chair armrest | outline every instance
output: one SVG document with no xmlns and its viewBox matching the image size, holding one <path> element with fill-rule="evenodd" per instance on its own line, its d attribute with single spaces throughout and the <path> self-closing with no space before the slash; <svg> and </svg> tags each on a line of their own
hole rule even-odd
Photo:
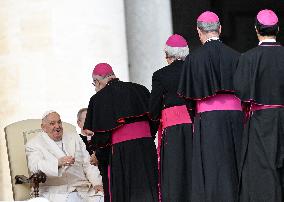
<svg viewBox="0 0 284 202">
<path fill-rule="evenodd" d="M 33 174 L 29 178 L 23 175 L 16 175 L 15 178 L 16 181 L 15 184 L 21 184 L 30 183 L 33 188 L 34 192 L 34 196 L 37 197 L 39 196 L 39 183 L 44 183 L 46 180 L 46 174 L 40 171 Z"/>
</svg>

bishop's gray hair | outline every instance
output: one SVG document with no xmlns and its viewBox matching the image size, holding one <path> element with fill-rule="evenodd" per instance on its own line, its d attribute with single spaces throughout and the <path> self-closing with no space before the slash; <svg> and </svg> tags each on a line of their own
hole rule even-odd
<svg viewBox="0 0 284 202">
<path fill-rule="evenodd" d="M 219 33 L 220 23 L 221 22 L 215 22 L 211 23 L 207 22 L 201 22 L 197 21 L 197 26 L 201 31 L 209 33 L 207 32 L 215 32 Z"/>
<path fill-rule="evenodd" d="M 171 57 L 177 59 L 185 60 L 186 56 L 189 54 L 189 50 L 188 46 L 184 47 L 173 47 L 166 45 L 165 48 L 165 52 L 167 55 L 167 57 Z"/>
</svg>

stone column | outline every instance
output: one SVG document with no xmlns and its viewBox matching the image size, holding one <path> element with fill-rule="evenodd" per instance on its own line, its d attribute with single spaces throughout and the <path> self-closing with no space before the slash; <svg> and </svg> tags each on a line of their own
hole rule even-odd
<svg viewBox="0 0 284 202">
<path fill-rule="evenodd" d="M 172 21 L 170 0 L 125 0 L 126 18 L 126 27 L 128 51 L 129 65 L 130 80 L 145 85 L 149 89 L 151 89 L 151 76 L 154 71 L 166 65 L 165 55 L 163 50 L 165 42 L 172 33 Z"/>
</svg>

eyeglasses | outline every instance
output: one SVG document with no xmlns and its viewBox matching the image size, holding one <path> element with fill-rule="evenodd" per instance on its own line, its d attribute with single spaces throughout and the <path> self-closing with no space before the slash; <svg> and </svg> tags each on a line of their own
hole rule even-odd
<svg viewBox="0 0 284 202">
<path fill-rule="evenodd" d="M 92 85 L 97 86 L 95 85 L 99 84 L 99 80 L 98 79 L 94 79 L 92 83 Z"/>
<path fill-rule="evenodd" d="M 165 58 L 168 59 L 172 58 L 172 56 L 169 56 L 167 52 Z"/>
<path fill-rule="evenodd" d="M 115 75 L 113 74 L 113 73 L 106 76 L 101 79 L 93 79 L 92 85 L 93 84 L 95 86 L 99 84 L 100 80 L 103 80 L 109 77 Z"/>
</svg>

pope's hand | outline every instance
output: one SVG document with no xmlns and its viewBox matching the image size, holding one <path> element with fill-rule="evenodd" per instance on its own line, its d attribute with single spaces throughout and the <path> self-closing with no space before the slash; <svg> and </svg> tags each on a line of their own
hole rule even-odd
<svg viewBox="0 0 284 202">
<path fill-rule="evenodd" d="M 59 167 L 64 166 L 69 166 L 73 164 L 74 164 L 75 160 L 75 158 L 71 156 L 63 156 L 65 157 L 60 157 L 62 158 L 58 159 L 58 165 Z"/>
<path fill-rule="evenodd" d="M 99 191 L 103 192 L 103 186 L 101 185 L 96 185 L 95 187 L 94 185 L 95 193 L 101 192 Z"/>
</svg>

